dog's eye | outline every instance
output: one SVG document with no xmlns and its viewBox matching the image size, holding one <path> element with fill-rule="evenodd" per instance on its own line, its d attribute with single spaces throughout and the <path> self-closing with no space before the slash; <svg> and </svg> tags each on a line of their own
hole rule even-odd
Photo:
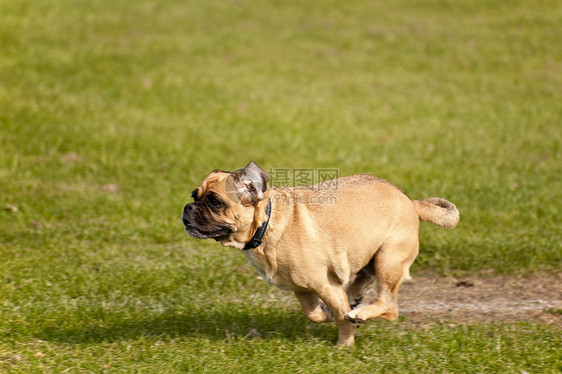
<svg viewBox="0 0 562 374">
<path fill-rule="evenodd" d="M 219 207 L 223 205 L 222 201 L 215 196 L 213 195 L 211 195 L 207 197 L 207 200 L 211 206 L 215 207 Z"/>
</svg>

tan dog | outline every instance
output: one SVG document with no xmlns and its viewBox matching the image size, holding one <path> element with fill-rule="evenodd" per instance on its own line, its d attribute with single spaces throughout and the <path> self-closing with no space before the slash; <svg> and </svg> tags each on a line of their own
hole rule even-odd
<svg viewBox="0 0 562 374">
<path fill-rule="evenodd" d="M 370 175 L 355 175 L 317 184 L 309 187 L 283 188 L 267 188 L 269 175 L 252 161 L 244 168 L 234 172 L 212 171 L 192 193 L 195 202 L 186 205 L 182 214 L 182 219 L 190 236 L 203 239 L 212 238 L 227 246 L 239 248 L 265 280 L 283 289 L 293 290 L 306 316 L 313 322 L 335 321 L 339 329 L 338 345 L 352 346 L 357 325 L 377 317 L 393 321 L 398 317 L 397 295 L 401 283 L 409 277 L 409 268 L 418 254 L 419 245 L 418 232 L 420 219 L 451 229 L 458 225 L 459 213 L 455 205 L 444 199 L 411 200 L 397 187 L 386 181 Z M 378 298 L 372 305 L 359 305 L 363 292 L 376 279 Z"/>
</svg>

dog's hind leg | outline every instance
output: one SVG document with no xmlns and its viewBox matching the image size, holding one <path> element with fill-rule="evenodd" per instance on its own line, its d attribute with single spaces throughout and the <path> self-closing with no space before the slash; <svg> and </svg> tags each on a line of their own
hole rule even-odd
<svg viewBox="0 0 562 374">
<path fill-rule="evenodd" d="M 361 269 L 352 283 L 347 289 L 347 293 L 349 302 L 352 309 L 356 307 L 361 303 L 365 289 L 375 281 L 375 277 L 374 256 L 366 266 Z"/>
<path fill-rule="evenodd" d="M 418 251 L 418 239 L 415 237 L 403 241 L 394 245 L 388 245 L 376 254 L 374 263 L 377 283 L 378 296 L 376 301 L 370 305 L 360 306 L 349 312 L 346 317 L 350 322 L 357 325 L 378 317 L 392 321 L 397 319 L 399 310 L 398 305 L 398 294 L 399 288 L 403 281 L 407 279 L 409 275 L 409 268 L 416 256 Z"/>
</svg>

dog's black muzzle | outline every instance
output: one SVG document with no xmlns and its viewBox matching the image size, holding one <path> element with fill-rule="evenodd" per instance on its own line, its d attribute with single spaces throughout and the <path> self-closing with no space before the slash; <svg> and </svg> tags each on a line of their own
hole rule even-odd
<svg viewBox="0 0 562 374">
<path fill-rule="evenodd" d="M 195 205 L 192 203 L 188 203 L 190 204 L 186 204 L 183 210 L 181 217 L 182 221 L 185 226 L 188 226 L 192 220 L 190 220 L 190 215 L 195 209 Z"/>
<path fill-rule="evenodd" d="M 182 221 L 185 226 L 185 231 L 191 236 L 200 239 L 210 239 L 221 240 L 228 236 L 233 231 L 229 228 L 219 224 L 212 224 L 209 222 L 203 222 L 201 208 L 195 203 L 190 203 L 185 205 L 181 217 Z"/>
</svg>

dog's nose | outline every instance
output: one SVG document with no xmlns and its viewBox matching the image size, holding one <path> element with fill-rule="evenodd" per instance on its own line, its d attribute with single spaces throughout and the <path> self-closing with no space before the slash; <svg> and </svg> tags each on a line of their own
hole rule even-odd
<svg viewBox="0 0 562 374">
<path fill-rule="evenodd" d="M 186 204 L 184 208 L 181 217 L 183 224 L 187 226 L 189 223 L 188 215 L 190 211 L 192 211 L 194 208 L 192 204 Z"/>
</svg>

